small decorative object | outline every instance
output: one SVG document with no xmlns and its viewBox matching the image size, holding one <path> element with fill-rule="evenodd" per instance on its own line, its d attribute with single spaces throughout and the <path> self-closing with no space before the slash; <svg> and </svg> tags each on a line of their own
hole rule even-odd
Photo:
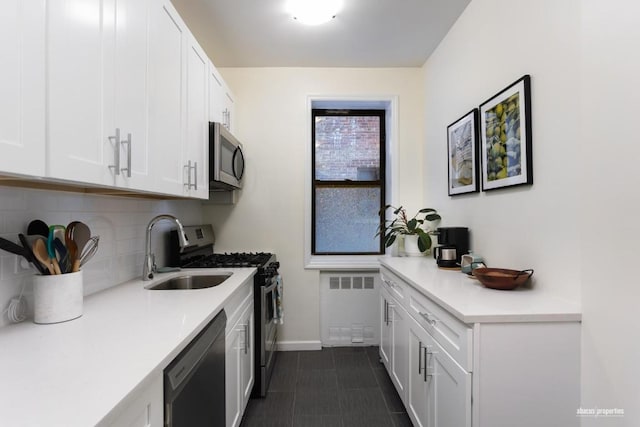
<svg viewBox="0 0 640 427">
<path fill-rule="evenodd" d="M 533 184 L 532 156 L 531 147 L 532 142 L 531 131 L 531 112 L 530 75 L 525 75 L 480 106 L 482 179 L 482 187 L 484 191 L 518 185 Z"/>
<path fill-rule="evenodd" d="M 485 268 L 477 268 L 473 270 L 473 274 L 485 287 L 498 290 L 512 290 L 528 281 L 533 274 L 533 269 L 529 269 L 520 271 L 516 270 L 484 267 Z"/>
<path fill-rule="evenodd" d="M 477 192 L 479 188 L 478 181 L 479 177 L 478 170 L 477 150 L 478 142 L 478 109 L 474 109 L 447 127 L 448 159 L 448 192 L 449 196 Z"/>
<path fill-rule="evenodd" d="M 417 245 L 418 251 L 417 255 L 421 255 L 431 248 L 431 239 L 429 235 L 430 229 L 426 230 L 422 227 L 425 222 L 440 220 L 441 218 L 435 209 L 429 208 L 420 209 L 413 217 L 409 219 L 404 208 L 401 206 L 397 208 L 387 204 L 380 212 L 382 222 L 378 229 L 376 236 L 383 234 L 385 247 L 391 246 L 396 240 L 399 235 L 405 238 L 404 244 L 407 245 L 407 239 L 417 239 Z M 393 208 L 393 214 L 397 216 L 392 220 L 385 220 L 385 213 L 388 208 Z"/>
</svg>

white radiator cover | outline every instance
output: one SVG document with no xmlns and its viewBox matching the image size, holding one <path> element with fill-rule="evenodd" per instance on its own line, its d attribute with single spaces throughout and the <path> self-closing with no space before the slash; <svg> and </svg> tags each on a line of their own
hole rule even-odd
<svg viewBox="0 0 640 427">
<path fill-rule="evenodd" d="M 321 340 L 323 346 L 364 346 L 379 345 L 380 328 L 379 297 L 380 278 L 377 272 L 340 271 L 342 272 L 320 272 L 320 314 Z"/>
</svg>

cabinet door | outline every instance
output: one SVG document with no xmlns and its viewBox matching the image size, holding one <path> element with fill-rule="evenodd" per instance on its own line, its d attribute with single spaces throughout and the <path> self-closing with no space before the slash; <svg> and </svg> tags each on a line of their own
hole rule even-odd
<svg viewBox="0 0 640 427">
<path fill-rule="evenodd" d="M 391 300 L 386 291 L 382 287 L 380 294 L 381 325 L 380 330 L 380 346 L 379 350 L 382 361 L 388 371 L 390 371 L 391 353 L 391 336 L 392 328 L 390 320 L 388 303 Z"/>
<path fill-rule="evenodd" d="M 427 333 L 427 368 L 430 379 L 428 392 L 429 396 L 430 426 L 439 427 L 455 426 L 466 427 L 471 427 L 471 374 L 462 369 L 431 336 Z"/>
<path fill-rule="evenodd" d="M 122 409 L 117 409 L 106 417 L 103 421 L 99 423 L 98 427 L 158 427 L 164 425 L 163 382 L 163 378 L 160 373 L 147 384 L 143 389 L 127 399 L 126 403 Z"/>
<path fill-rule="evenodd" d="M 407 323 L 407 311 L 398 303 L 393 301 L 389 304 L 390 318 L 392 331 L 391 332 L 391 350 L 392 354 L 390 360 L 390 376 L 403 402 L 405 402 L 406 398 L 407 360 L 408 340 Z"/>
<path fill-rule="evenodd" d="M 225 126 L 230 132 L 234 133 L 235 129 L 235 97 L 229 88 L 225 84 L 224 88 L 224 92 L 223 103 L 224 101 L 223 115 Z"/>
<path fill-rule="evenodd" d="M 222 78 L 213 63 L 209 62 L 209 120 L 212 122 L 216 122 L 223 123 L 224 87 Z"/>
<path fill-rule="evenodd" d="M 184 112 L 186 83 L 185 74 L 185 62 L 188 30 L 169 1 L 163 0 L 154 4 L 150 17 L 149 82 L 149 136 L 152 149 L 151 157 L 154 168 L 154 189 L 164 194 L 182 195 L 184 191 L 183 179 L 184 171 L 182 153 L 185 132 L 185 110 Z"/>
<path fill-rule="evenodd" d="M 48 8 L 47 37 L 48 48 L 47 81 L 48 96 L 47 175 L 56 178 L 99 184 L 113 181 L 112 171 L 108 168 L 114 161 L 114 146 L 109 137 L 115 135 L 115 123 L 103 123 L 103 107 L 114 96 L 111 91 L 102 89 L 111 85 L 106 79 L 112 79 L 111 69 L 113 57 L 112 31 L 107 30 L 113 27 L 115 5 L 99 0 L 60 0 L 53 6 Z"/>
<path fill-rule="evenodd" d="M 4 172 L 40 176 L 44 175 L 45 169 L 45 0 L 9 0 L 3 2 L 0 18 L 0 67 L 2 74 L 0 81 L 0 143 L 0 171 Z"/>
<path fill-rule="evenodd" d="M 427 351 L 431 351 L 430 347 L 427 347 L 427 332 L 410 316 L 408 320 L 409 332 L 407 394 L 406 409 L 415 427 L 423 427 L 432 426 L 433 424 L 429 423 L 428 396 L 431 378 L 426 368 Z"/>
<path fill-rule="evenodd" d="M 240 383 L 241 395 L 241 413 L 243 413 L 249 400 L 253 388 L 254 380 L 254 338 L 254 313 L 253 304 L 249 304 L 240 322 L 243 330 L 242 335 L 242 344 L 243 344 L 241 356 Z"/>
<path fill-rule="evenodd" d="M 225 392 L 226 427 L 235 427 L 239 425 L 242 417 L 241 402 L 240 377 L 241 361 L 241 352 L 243 352 L 244 340 L 243 341 L 244 328 L 238 328 L 239 321 L 226 336 L 225 373 Z"/>
<path fill-rule="evenodd" d="M 188 195 L 208 200 L 208 134 L 209 130 L 208 121 L 209 116 L 208 107 L 209 101 L 208 96 L 209 60 L 205 53 L 191 34 L 188 38 L 189 42 L 187 53 L 187 117 L 186 138 L 183 157 L 188 163 L 184 165 L 186 190 Z"/>
<path fill-rule="evenodd" d="M 149 47 L 149 25 L 151 5 L 157 3 L 153 0 L 116 0 L 116 17 L 114 25 L 115 57 L 111 64 L 111 71 L 113 75 L 113 104 L 105 109 L 106 123 L 113 123 L 120 131 L 120 139 L 125 142 L 130 133 L 132 142 L 120 144 L 120 172 L 117 176 L 116 185 L 122 187 L 143 190 L 149 190 L 153 187 L 150 155 L 151 149 L 148 130 L 149 118 L 149 84 L 147 66 Z"/>
</svg>

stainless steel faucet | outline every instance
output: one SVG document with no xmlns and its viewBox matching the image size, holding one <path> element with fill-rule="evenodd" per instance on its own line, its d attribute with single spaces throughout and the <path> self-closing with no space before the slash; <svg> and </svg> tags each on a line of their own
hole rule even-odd
<svg viewBox="0 0 640 427">
<path fill-rule="evenodd" d="M 155 217 L 148 224 L 146 231 L 145 258 L 144 262 L 142 280 L 147 281 L 153 279 L 154 275 L 157 271 L 154 254 L 151 251 L 151 231 L 155 224 L 161 220 L 169 220 L 175 223 L 177 227 L 178 242 L 181 249 L 189 245 L 189 243 L 181 223 L 176 217 L 168 214 L 163 214 Z"/>
</svg>

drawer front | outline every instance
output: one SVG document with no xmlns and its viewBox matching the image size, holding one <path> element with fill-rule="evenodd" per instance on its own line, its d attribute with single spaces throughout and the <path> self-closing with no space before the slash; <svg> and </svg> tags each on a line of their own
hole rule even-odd
<svg viewBox="0 0 640 427">
<path fill-rule="evenodd" d="M 408 311 L 425 330 L 427 330 L 433 337 L 461 367 L 469 372 L 472 372 L 472 329 L 415 289 L 410 287 L 408 298 Z"/>
<path fill-rule="evenodd" d="M 382 281 L 382 285 L 392 297 L 398 301 L 405 309 L 408 309 L 407 299 L 408 289 L 408 285 L 404 281 L 384 267 L 381 267 L 380 272 Z"/>
<path fill-rule="evenodd" d="M 253 280 L 252 278 L 250 284 L 242 286 L 236 291 L 225 305 L 225 312 L 227 317 L 226 328 L 226 332 L 228 333 L 232 331 L 235 325 L 239 320 L 241 315 L 244 310 L 245 306 L 253 300 Z"/>
</svg>

